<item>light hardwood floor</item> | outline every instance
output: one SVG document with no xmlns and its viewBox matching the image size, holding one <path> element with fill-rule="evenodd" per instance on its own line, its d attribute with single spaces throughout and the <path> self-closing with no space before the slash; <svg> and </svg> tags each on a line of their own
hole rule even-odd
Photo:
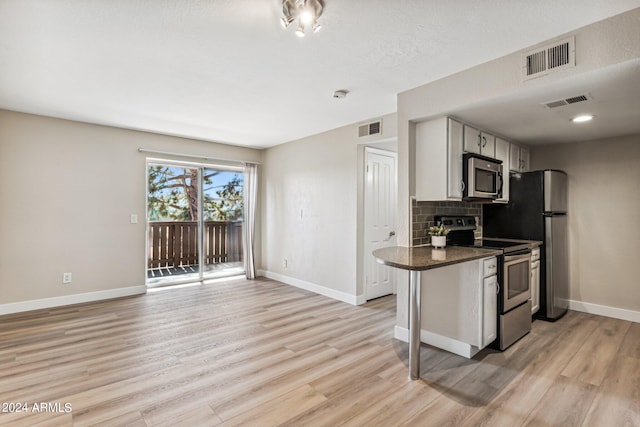
<svg viewBox="0 0 640 427">
<path fill-rule="evenodd" d="M 640 324 L 572 312 L 556 323 L 534 321 L 532 332 L 505 352 L 486 350 L 470 360 L 424 345 L 421 349 L 421 381 L 407 380 L 407 345 L 392 338 L 395 316 L 395 297 L 386 297 L 355 307 L 266 279 L 254 281 L 237 281 L 155 292 L 143 296 L 0 317 L 0 402 L 27 403 L 28 413 L 0 413 L 0 426 L 110 425 L 115 426 L 206 426 L 210 425 L 367 426 L 640 426 Z M 53 403 L 49 412 L 33 412 L 33 403 Z"/>
</svg>

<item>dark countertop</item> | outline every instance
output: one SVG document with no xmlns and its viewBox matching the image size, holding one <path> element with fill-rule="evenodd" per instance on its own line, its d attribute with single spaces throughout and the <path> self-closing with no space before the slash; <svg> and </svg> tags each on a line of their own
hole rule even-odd
<svg viewBox="0 0 640 427">
<path fill-rule="evenodd" d="M 373 251 L 373 255 L 379 263 L 393 267 L 407 270 L 422 271 L 459 263 L 495 256 L 502 254 L 502 250 L 455 246 L 448 246 L 443 249 L 435 249 L 431 246 L 409 247 L 397 247 L 382 248 Z"/>
</svg>

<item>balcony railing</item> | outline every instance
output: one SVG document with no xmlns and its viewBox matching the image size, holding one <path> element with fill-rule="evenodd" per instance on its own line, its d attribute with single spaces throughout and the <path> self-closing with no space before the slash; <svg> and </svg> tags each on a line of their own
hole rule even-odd
<svg viewBox="0 0 640 427">
<path fill-rule="evenodd" d="M 148 236 L 148 269 L 168 269 L 198 266 L 198 224 L 194 221 L 186 221 L 184 222 L 150 222 Z M 242 232 L 242 221 L 204 221 L 203 245 L 204 265 L 210 265 L 243 261 Z"/>
</svg>

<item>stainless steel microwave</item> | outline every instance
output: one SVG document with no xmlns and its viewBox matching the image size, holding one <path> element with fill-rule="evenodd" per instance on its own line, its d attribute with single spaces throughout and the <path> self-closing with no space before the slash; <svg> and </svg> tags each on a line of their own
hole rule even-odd
<svg viewBox="0 0 640 427">
<path fill-rule="evenodd" d="M 495 159 L 475 154 L 465 153 L 463 156 L 463 200 L 480 201 L 484 200 L 488 201 L 502 197 L 503 177 L 503 170 L 502 161 Z"/>
</svg>

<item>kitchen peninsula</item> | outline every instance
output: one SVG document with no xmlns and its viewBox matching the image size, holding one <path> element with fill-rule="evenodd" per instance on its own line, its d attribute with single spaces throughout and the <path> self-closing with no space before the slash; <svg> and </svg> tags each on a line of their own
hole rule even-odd
<svg viewBox="0 0 640 427">
<path fill-rule="evenodd" d="M 391 247 L 374 250 L 373 255 L 379 263 L 408 271 L 410 272 L 409 285 L 409 378 L 416 381 L 419 377 L 419 361 L 421 318 L 421 272 L 476 260 L 495 260 L 494 256 L 501 255 L 500 251 L 489 249 L 466 247 L 451 246 L 444 249 L 436 249 L 430 246 L 420 247 Z M 442 286 L 448 286 L 448 283 L 442 283 Z"/>
</svg>

